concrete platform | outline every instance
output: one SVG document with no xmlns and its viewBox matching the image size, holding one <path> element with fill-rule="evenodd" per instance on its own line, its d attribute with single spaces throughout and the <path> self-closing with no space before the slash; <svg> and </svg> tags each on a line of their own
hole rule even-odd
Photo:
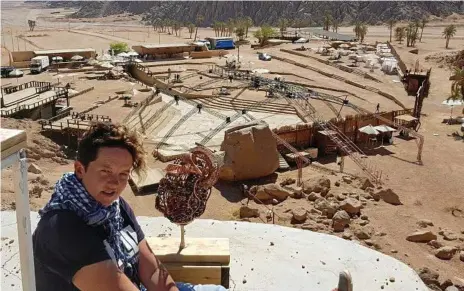
<svg viewBox="0 0 464 291">
<path fill-rule="evenodd" d="M 272 225 L 229 221 L 197 220 L 186 227 L 186 241 L 191 237 L 204 237 L 229 238 L 231 259 L 230 270 L 230 290 L 243 291 L 283 290 L 320 291 L 330 291 L 336 286 L 339 270 L 347 269 L 351 272 L 354 282 L 354 291 L 379 291 L 392 290 L 403 291 L 407 290 L 424 291 L 428 290 L 416 273 L 405 264 L 391 257 L 352 242 L 333 236 L 310 231 Z M 14 211 L 1 211 L 2 254 L 1 286 L 2 290 L 19 291 L 21 287 L 16 226 L 16 217 Z M 139 223 L 147 236 L 180 236 L 180 228 L 170 223 L 167 219 L 160 217 L 138 217 Z M 32 230 L 36 227 L 39 215 L 35 212 L 31 212 Z M 395 283 L 388 282 L 391 277 L 395 277 Z"/>
</svg>

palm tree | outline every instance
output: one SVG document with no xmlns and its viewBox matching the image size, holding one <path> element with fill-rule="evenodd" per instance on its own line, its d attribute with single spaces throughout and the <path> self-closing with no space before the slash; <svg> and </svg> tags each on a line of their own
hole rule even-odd
<svg viewBox="0 0 464 291">
<path fill-rule="evenodd" d="M 339 24 L 339 23 L 338 19 L 334 18 L 332 21 L 332 31 L 337 32 L 338 32 Z"/>
<path fill-rule="evenodd" d="M 450 38 L 454 36 L 456 33 L 456 26 L 454 25 L 449 25 L 444 29 L 443 33 L 442 33 L 446 40 L 446 44 L 445 48 L 448 49 L 449 42 Z"/>
<path fill-rule="evenodd" d="M 324 24 L 323 29 L 327 31 L 329 31 L 330 26 L 332 22 L 332 17 L 330 13 L 328 12 L 326 12 L 324 16 L 323 22 Z"/>
<path fill-rule="evenodd" d="M 406 29 L 406 27 L 396 27 L 395 30 L 395 37 L 397 41 L 401 44 L 402 41 L 405 35 Z"/>
<path fill-rule="evenodd" d="M 197 15 L 196 21 L 196 25 L 195 36 L 194 41 L 196 41 L 198 29 L 198 26 L 204 21 L 204 17 L 201 15 Z"/>
<path fill-rule="evenodd" d="M 282 37 L 285 31 L 286 33 L 287 28 L 289 24 L 289 21 L 288 20 L 284 18 L 280 18 L 278 21 L 279 30 L 280 30 L 281 35 Z"/>
<path fill-rule="evenodd" d="M 252 21 L 251 17 L 246 17 L 244 22 L 245 24 L 245 38 L 249 37 L 248 36 L 248 34 L 249 28 L 253 26 L 253 19 Z"/>
<path fill-rule="evenodd" d="M 389 37 L 390 41 L 391 43 L 392 41 L 392 35 L 393 27 L 395 26 L 396 22 L 396 20 L 392 19 L 391 19 L 387 21 L 387 25 L 389 29 L 390 33 Z"/>
<path fill-rule="evenodd" d="M 451 90 L 451 94 L 450 98 L 453 99 L 460 99 L 464 100 L 464 68 L 455 68 L 455 71 L 453 76 L 452 77 L 453 83 L 452 81 Z"/>
<path fill-rule="evenodd" d="M 361 44 L 363 42 L 366 35 L 368 31 L 368 27 L 367 25 L 363 23 L 361 26 L 360 33 L 360 40 Z"/>
<path fill-rule="evenodd" d="M 188 31 L 190 35 L 189 39 L 190 38 L 191 40 L 192 36 L 192 35 L 195 30 L 195 25 L 192 23 L 188 23 L 187 25 Z"/>
<path fill-rule="evenodd" d="M 233 32 L 234 32 L 235 28 L 236 25 L 234 20 L 230 18 L 229 19 L 226 24 L 228 36 L 232 36 Z"/>
<path fill-rule="evenodd" d="M 421 33 L 419 39 L 420 43 L 421 42 L 423 33 L 423 31 L 425 27 L 428 22 L 429 21 L 425 18 L 423 18 L 420 23 Z"/>
</svg>

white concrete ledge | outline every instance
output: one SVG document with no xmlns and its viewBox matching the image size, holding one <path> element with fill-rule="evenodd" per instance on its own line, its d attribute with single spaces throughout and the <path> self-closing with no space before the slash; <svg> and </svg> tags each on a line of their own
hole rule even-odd
<svg viewBox="0 0 464 291">
<path fill-rule="evenodd" d="M 265 291 L 272 290 L 330 291 L 336 286 L 340 270 L 347 269 L 351 272 L 354 283 L 354 291 L 372 291 L 399 290 L 424 291 L 428 290 L 415 272 L 405 264 L 391 257 L 349 241 L 344 240 L 334 236 L 303 230 L 271 225 L 229 221 L 197 220 L 186 227 L 186 241 L 190 237 L 226 237 L 230 239 L 231 262 L 230 274 L 231 280 L 231 290 Z M 1 215 L 2 257 L 2 290 L 22 290 L 18 271 L 19 263 L 15 213 L 11 211 L 2 211 Z M 176 236 L 180 234 L 179 228 L 163 217 L 138 217 L 141 226 L 147 236 L 171 235 Z M 35 229 L 38 221 L 38 213 L 31 212 L 32 229 Z M 393 283 L 388 280 L 392 277 L 396 279 Z M 13 243 L 6 246 L 13 239 Z"/>
</svg>

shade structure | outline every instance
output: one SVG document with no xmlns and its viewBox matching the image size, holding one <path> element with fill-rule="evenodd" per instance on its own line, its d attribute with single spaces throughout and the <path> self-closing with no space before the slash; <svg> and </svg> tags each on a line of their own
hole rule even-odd
<svg viewBox="0 0 464 291">
<path fill-rule="evenodd" d="M 63 58 L 60 56 L 54 56 L 56 57 L 52 57 L 52 61 L 63 61 Z"/>
<path fill-rule="evenodd" d="M 128 53 L 123 52 L 116 55 L 119 57 L 128 57 L 129 56 Z"/>
<path fill-rule="evenodd" d="M 24 72 L 20 70 L 16 69 L 12 71 L 11 71 L 8 76 L 13 77 L 20 77 L 24 75 Z"/>
<path fill-rule="evenodd" d="M 371 125 L 368 125 L 360 128 L 359 127 L 359 131 L 366 134 L 371 135 L 378 135 L 379 133 L 380 132 Z"/>
<path fill-rule="evenodd" d="M 76 61 L 78 61 L 83 59 L 85 58 L 79 55 L 73 55 L 75 56 L 71 57 L 71 60 Z"/>
<path fill-rule="evenodd" d="M 133 59 L 133 61 L 137 63 L 141 63 L 143 61 L 139 59 Z"/>
<path fill-rule="evenodd" d="M 105 62 L 106 63 L 102 63 L 101 62 L 100 67 L 107 69 L 111 69 L 115 67 L 109 63 Z"/>
<path fill-rule="evenodd" d="M 373 128 L 380 132 L 393 132 L 397 130 L 393 128 L 386 125 L 378 125 L 380 126 L 376 126 Z"/>
</svg>

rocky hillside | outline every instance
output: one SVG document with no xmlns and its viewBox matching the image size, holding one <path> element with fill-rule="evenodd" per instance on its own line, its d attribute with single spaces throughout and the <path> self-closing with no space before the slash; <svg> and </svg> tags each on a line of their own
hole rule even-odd
<svg viewBox="0 0 464 291">
<path fill-rule="evenodd" d="M 52 7 L 66 7 L 73 6 L 81 9 L 71 17 L 99 17 L 127 12 L 144 16 L 144 20 L 148 21 L 167 18 L 183 22 L 194 22 L 198 15 L 205 16 L 202 25 L 210 25 L 214 21 L 225 21 L 231 18 L 251 16 L 255 25 L 266 23 L 275 25 L 280 17 L 309 20 L 313 26 L 322 25 L 322 21 L 326 11 L 343 24 L 350 24 L 357 20 L 366 22 L 370 24 L 376 24 L 384 22 L 390 19 L 405 20 L 421 18 L 427 16 L 446 17 L 453 13 L 464 14 L 464 1 L 458 1 L 448 2 L 444 1 L 418 2 L 373 1 L 369 2 L 332 2 L 262 1 L 217 1 L 213 2 L 199 1 L 158 1 L 154 2 L 132 1 L 117 1 L 113 2 L 93 1 L 54 1 L 47 4 Z"/>
</svg>

